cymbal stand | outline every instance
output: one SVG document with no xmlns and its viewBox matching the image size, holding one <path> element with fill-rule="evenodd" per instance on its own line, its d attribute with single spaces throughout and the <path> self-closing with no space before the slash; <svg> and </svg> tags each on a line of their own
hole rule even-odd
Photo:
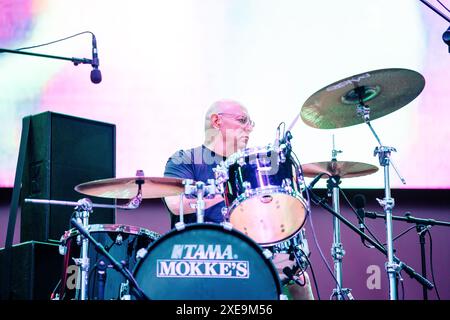
<svg viewBox="0 0 450 320">
<path fill-rule="evenodd" d="M 334 267 L 335 277 L 337 282 L 331 297 L 336 297 L 337 300 L 345 300 L 345 297 L 353 301 L 353 297 L 351 294 L 351 289 L 345 288 L 342 287 L 343 278 L 342 261 L 345 254 L 345 251 L 341 242 L 341 238 L 340 223 L 338 218 L 334 215 L 333 220 L 333 243 L 331 253 L 334 263 Z M 339 185 L 341 183 L 340 176 L 330 176 L 327 182 L 328 194 L 332 196 L 332 202 L 334 211 L 340 214 Z M 333 139 L 332 162 L 337 162 L 336 157 L 338 153 L 342 153 L 342 150 L 335 150 L 334 136 L 333 134 Z"/>
<path fill-rule="evenodd" d="M 401 270 L 400 264 L 396 263 L 394 259 L 393 236 L 392 211 L 395 204 L 394 200 L 391 196 L 389 166 L 391 163 L 393 167 L 403 184 L 407 184 L 405 180 L 398 171 L 390 158 L 391 152 L 396 152 L 396 148 L 385 146 L 383 146 L 378 136 L 370 123 L 370 107 L 364 104 L 363 97 L 365 90 L 364 86 L 355 88 L 355 90 L 359 96 L 359 104 L 356 111 L 358 115 L 361 115 L 375 137 L 379 145 L 374 149 L 374 156 L 378 155 L 380 164 L 384 169 L 384 179 L 385 199 L 376 199 L 382 207 L 385 213 L 386 221 L 387 254 L 388 260 L 385 266 L 388 275 L 390 288 L 389 295 L 390 300 L 398 300 L 397 276 Z"/>
</svg>

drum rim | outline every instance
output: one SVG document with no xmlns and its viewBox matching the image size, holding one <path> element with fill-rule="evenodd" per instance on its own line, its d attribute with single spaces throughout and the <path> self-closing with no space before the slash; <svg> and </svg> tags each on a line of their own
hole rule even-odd
<svg viewBox="0 0 450 320">
<path fill-rule="evenodd" d="M 136 235 L 146 235 L 155 240 L 161 237 L 161 234 L 142 227 L 132 225 L 120 224 L 92 224 L 87 226 L 87 232 L 109 232 L 122 233 Z M 61 236 L 61 241 L 66 240 L 72 237 L 80 235 L 79 231 L 75 228 L 71 228 L 70 230 L 66 231 L 62 237 Z"/>
<path fill-rule="evenodd" d="M 222 162 L 220 166 L 222 166 L 226 169 L 228 170 L 230 166 L 231 166 L 237 163 L 238 159 L 244 157 L 253 155 L 265 152 L 277 152 L 272 144 L 268 144 L 264 146 L 259 146 L 248 148 L 238 151 L 235 153 L 229 156 L 226 160 Z"/>
<path fill-rule="evenodd" d="M 195 223 L 185 224 L 183 229 L 172 229 L 163 235 L 158 239 L 154 241 L 148 245 L 146 254 L 143 258 L 139 258 L 136 263 L 131 273 L 135 278 L 143 263 L 146 259 L 145 258 L 151 251 L 153 247 L 155 247 L 169 238 L 170 239 L 173 234 L 189 232 L 187 231 L 191 230 L 195 230 L 214 229 L 219 230 L 233 234 L 233 233 L 245 241 L 258 252 L 263 259 L 265 264 L 268 265 L 276 285 L 277 294 L 278 298 L 282 293 L 281 283 L 278 275 L 277 270 L 271 258 L 272 257 L 267 257 L 264 253 L 265 248 L 262 247 L 252 239 L 248 236 L 233 227 L 229 228 L 223 223 L 211 223 L 208 222 L 204 223 Z"/>
<path fill-rule="evenodd" d="M 230 215 L 235 208 L 244 201 L 256 196 L 264 195 L 268 195 L 274 193 L 283 194 L 294 197 L 302 203 L 303 207 L 307 210 L 306 202 L 304 198 L 301 193 L 295 190 L 287 190 L 280 186 L 269 185 L 271 186 L 260 187 L 253 189 L 249 189 L 238 196 L 234 200 L 230 206 L 229 211 Z"/>
</svg>

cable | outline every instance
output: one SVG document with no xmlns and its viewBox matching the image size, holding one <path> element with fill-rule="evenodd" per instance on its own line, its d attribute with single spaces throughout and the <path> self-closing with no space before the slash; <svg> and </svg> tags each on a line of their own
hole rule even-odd
<svg viewBox="0 0 450 320">
<path fill-rule="evenodd" d="M 439 0 L 436 1 L 449 12 L 450 12 L 450 10 Z"/>
<path fill-rule="evenodd" d="M 58 288 L 61 283 L 62 279 L 60 279 L 55 287 L 52 292 L 50 298 L 52 301 L 55 297 L 55 292 L 56 292 Z"/>
<path fill-rule="evenodd" d="M 400 280 L 402 291 L 402 300 L 405 300 L 405 293 L 404 282 L 402 278 L 400 278 Z"/>
<path fill-rule="evenodd" d="M 429 230 L 428 230 L 425 232 L 429 235 L 430 243 L 430 265 L 432 277 L 433 282 L 436 293 L 438 300 L 441 300 L 437 287 L 434 275 L 433 263 L 432 254 L 432 239 L 431 234 Z"/>
<path fill-rule="evenodd" d="M 363 225 L 365 228 L 373 238 L 373 240 L 377 242 L 380 246 L 385 246 L 381 244 L 381 243 L 364 222 L 365 221 L 360 221 Z M 340 188 L 341 193 L 349 206 L 355 214 L 356 216 L 357 214 L 356 210 L 353 206 L 342 189 Z M 374 248 L 373 246 L 369 245 L 368 245 L 364 242 L 363 241 L 364 246 L 368 248 Z"/>
<path fill-rule="evenodd" d="M 311 270 L 312 278 L 313 278 L 314 286 L 315 286 L 318 298 L 318 300 L 322 300 L 321 299 L 317 283 L 315 275 L 311 262 L 308 257 L 304 252 L 303 250 L 299 248 L 298 250 L 300 250 L 303 254 L 306 259 Z M 306 277 L 305 280 L 306 282 Z"/>
<path fill-rule="evenodd" d="M 66 40 L 80 35 L 83 34 L 89 33 L 90 34 L 93 36 L 95 35 L 92 32 L 88 31 L 83 31 L 85 32 L 78 33 L 74 35 L 73 35 L 60 39 L 50 42 L 42 44 L 26 47 L 24 47 L 16 49 L 17 51 L 22 50 L 31 49 L 48 45 Z"/>
<path fill-rule="evenodd" d="M 411 230 L 416 228 L 416 226 L 411 226 L 413 227 L 410 227 L 395 237 L 394 236 L 393 241 L 397 240 L 399 238 Z M 382 245 L 384 246 L 387 244 L 385 243 Z"/>
</svg>

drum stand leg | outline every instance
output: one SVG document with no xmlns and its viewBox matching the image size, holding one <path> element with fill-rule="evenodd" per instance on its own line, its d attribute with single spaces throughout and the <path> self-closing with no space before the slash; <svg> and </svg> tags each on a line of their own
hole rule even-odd
<svg viewBox="0 0 450 320">
<path fill-rule="evenodd" d="M 397 150 L 392 147 L 383 146 L 380 139 L 370 123 L 370 108 L 364 105 L 361 99 L 360 104 L 357 108 L 357 113 L 362 116 L 365 122 L 368 126 L 377 141 L 379 145 L 374 149 L 374 156 L 378 155 L 380 165 L 384 167 L 384 177 L 385 199 L 376 199 L 382 207 L 385 213 L 386 227 L 386 232 L 387 254 L 388 260 L 385 265 L 389 280 L 389 284 L 390 288 L 389 293 L 390 300 L 398 300 L 397 276 L 401 269 L 399 264 L 395 262 L 394 258 L 393 237 L 392 213 L 394 205 L 394 200 L 391 196 L 390 181 L 389 166 L 391 164 L 403 184 L 407 184 L 405 180 L 401 175 L 390 158 L 391 152 Z"/>
<path fill-rule="evenodd" d="M 334 270 L 336 281 L 336 288 L 333 290 L 331 298 L 336 297 L 337 300 L 345 300 L 346 296 L 348 300 L 353 300 L 353 296 L 351 294 L 351 289 L 345 288 L 342 287 L 343 278 L 342 275 L 343 274 L 342 267 L 342 260 L 345 254 L 345 251 L 341 242 L 340 223 L 338 217 L 333 217 L 333 243 L 331 253 L 334 263 Z M 333 208 L 336 213 L 340 214 L 339 197 L 339 192 L 340 176 L 333 176 L 328 179 L 328 190 L 332 190 L 332 196 Z"/>
<path fill-rule="evenodd" d="M 392 148 L 382 146 L 375 149 L 375 154 L 378 154 L 380 163 L 384 168 L 385 194 L 385 198 L 381 200 L 377 199 L 380 204 L 383 208 L 385 213 L 386 221 L 387 245 L 387 252 L 388 260 L 385 265 L 389 279 L 390 289 L 389 294 L 390 300 L 398 300 L 397 275 L 400 270 L 400 266 L 394 262 L 393 235 L 392 212 L 394 205 L 394 200 L 391 196 L 389 178 L 389 172 L 390 152 L 396 150 Z"/>
<path fill-rule="evenodd" d="M 81 272 L 81 291 L 80 300 L 87 300 L 88 298 L 89 269 L 89 263 L 90 265 L 88 254 L 89 241 L 86 237 L 82 237 L 82 245 L 80 258 L 75 260 L 76 265 L 80 266 Z M 92 210 L 92 202 L 86 198 L 79 201 L 79 205 L 75 208 L 76 212 L 75 216 L 77 221 L 82 224 L 84 228 L 88 228 L 89 224 L 89 215 Z"/>
</svg>

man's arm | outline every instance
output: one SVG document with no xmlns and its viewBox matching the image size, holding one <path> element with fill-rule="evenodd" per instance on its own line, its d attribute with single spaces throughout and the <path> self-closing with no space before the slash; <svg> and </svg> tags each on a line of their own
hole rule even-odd
<svg viewBox="0 0 450 320">
<path fill-rule="evenodd" d="M 165 169 L 164 176 L 171 177 L 196 180 L 194 175 L 193 166 L 193 160 L 192 155 L 184 151 L 179 151 L 170 157 L 166 164 Z M 180 211 L 180 196 L 164 197 L 164 201 L 172 214 L 179 215 Z M 183 209 L 184 214 L 191 214 L 196 212 L 196 199 L 194 199 L 183 197 Z M 223 197 L 220 195 L 215 195 L 215 197 L 211 199 L 204 198 L 205 204 L 205 209 L 223 201 Z"/>
</svg>

